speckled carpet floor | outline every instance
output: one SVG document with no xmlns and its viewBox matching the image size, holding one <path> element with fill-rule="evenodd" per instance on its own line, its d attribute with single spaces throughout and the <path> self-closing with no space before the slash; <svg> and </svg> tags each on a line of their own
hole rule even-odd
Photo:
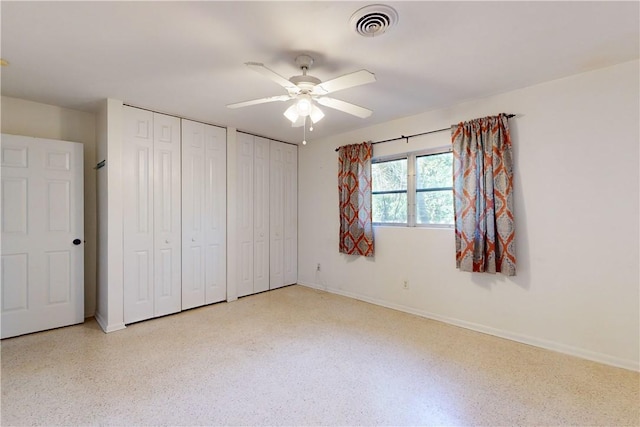
<svg viewBox="0 0 640 427">
<path fill-rule="evenodd" d="M 293 286 L 128 326 L 126 330 L 104 334 L 93 319 L 79 325 L 1 341 L 1 426 L 20 425 L 331 425 L 481 425 L 488 426 L 543 425 L 640 425 L 639 373 L 616 368 L 466 330 L 427 319 L 300 286 Z"/>
</svg>

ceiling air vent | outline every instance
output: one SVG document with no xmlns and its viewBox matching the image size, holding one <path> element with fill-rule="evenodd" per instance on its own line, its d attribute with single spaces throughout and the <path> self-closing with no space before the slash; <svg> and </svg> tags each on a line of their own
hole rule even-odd
<svg viewBox="0 0 640 427">
<path fill-rule="evenodd" d="M 355 12 L 350 19 L 350 24 L 354 31 L 358 34 L 365 37 L 371 37 L 378 36 L 386 32 L 392 26 L 398 22 L 398 14 L 392 7 L 380 4 L 376 4 L 363 7 Z"/>
</svg>

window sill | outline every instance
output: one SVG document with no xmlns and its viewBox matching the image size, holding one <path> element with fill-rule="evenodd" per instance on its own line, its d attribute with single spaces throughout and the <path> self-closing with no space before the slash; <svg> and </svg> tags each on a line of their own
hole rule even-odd
<svg viewBox="0 0 640 427">
<path fill-rule="evenodd" d="M 404 223 L 372 223 L 373 227 L 387 227 L 396 228 L 400 227 L 405 228 L 412 228 L 433 229 L 454 229 L 454 224 L 419 224 L 411 225 Z"/>
</svg>

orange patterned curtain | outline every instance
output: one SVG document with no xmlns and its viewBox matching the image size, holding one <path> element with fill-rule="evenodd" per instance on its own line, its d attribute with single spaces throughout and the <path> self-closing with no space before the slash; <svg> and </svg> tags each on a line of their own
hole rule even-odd
<svg viewBox="0 0 640 427">
<path fill-rule="evenodd" d="M 508 125 L 508 118 L 504 113 L 500 115 L 478 119 L 452 126 L 452 138 L 454 161 L 454 194 L 456 257 L 456 266 L 462 271 L 500 273 L 509 276 L 516 275 L 515 234 L 513 207 L 513 172 L 512 149 Z"/>
<path fill-rule="evenodd" d="M 372 201 L 371 170 L 372 146 L 370 142 L 339 147 L 338 152 L 339 166 L 338 179 L 340 220 L 340 234 L 339 249 L 340 253 L 368 256 L 374 256 L 374 249 L 371 205 Z"/>
</svg>

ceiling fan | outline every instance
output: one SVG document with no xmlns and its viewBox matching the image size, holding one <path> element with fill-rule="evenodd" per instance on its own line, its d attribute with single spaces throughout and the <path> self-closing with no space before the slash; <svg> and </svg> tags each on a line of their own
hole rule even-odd
<svg viewBox="0 0 640 427">
<path fill-rule="evenodd" d="M 314 124 L 323 118 L 324 114 L 314 102 L 361 118 L 366 118 L 373 114 L 371 110 L 354 104 L 326 96 L 331 93 L 345 89 L 376 81 L 375 75 L 367 70 L 361 70 L 351 73 L 323 82 L 316 77 L 306 74 L 313 63 L 313 58 L 307 55 L 300 55 L 294 60 L 303 73 L 287 79 L 268 68 L 263 63 L 250 62 L 244 63 L 247 67 L 263 75 L 287 89 L 287 95 L 279 95 L 236 103 L 228 104 L 227 108 L 238 108 L 270 102 L 296 100 L 283 114 L 291 121 L 293 127 L 305 126 L 307 116 Z"/>
</svg>

